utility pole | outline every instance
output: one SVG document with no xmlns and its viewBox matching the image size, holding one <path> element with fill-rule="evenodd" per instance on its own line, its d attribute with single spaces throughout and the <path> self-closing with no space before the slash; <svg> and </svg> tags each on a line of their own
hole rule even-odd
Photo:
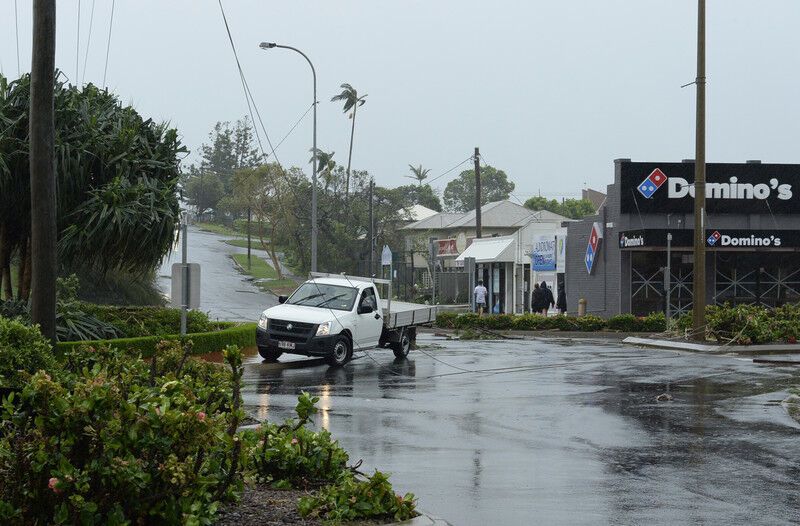
<svg viewBox="0 0 800 526">
<path fill-rule="evenodd" d="M 694 230 L 693 329 L 693 338 L 701 341 L 705 341 L 706 273 L 706 259 L 704 217 L 705 193 L 705 76 L 705 32 L 706 4 L 705 0 L 698 0 L 697 66 L 696 89 L 696 140 L 695 173 Z"/>
<path fill-rule="evenodd" d="M 247 215 L 247 256 L 248 270 L 252 269 L 251 268 L 251 208 L 252 207 L 248 206 Z"/>
<path fill-rule="evenodd" d="M 56 0 L 33 0 L 33 29 L 29 131 L 30 144 L 31 244 L 31 300 L 30 305 L 32 322 L 39 325 L 43 335 L 54 342 L 55 336 L 57 262 L 56 257 L 57 228 L 56 219 L 56 190 L 54 144 L 54 93 Z"/>
<path fill-rule="evenodd" d="M 474 157 L 475 183 L 476 187 L 475 198 L 476 213 L 475 217 L 476 225 L 476 238 L 482 238 L 481 227 L 481 189 L 480 166 L 480 157 L 479 148 L 475 146 Z"/>
<path fill-rule="evenodd" d="M 374 180 L 371 177 L 369 185 L 369 267 L 368 276 L 374 276 L 374 248 L 375 244 L 374 233 L 374 200 L 373 196 L 374 192 Z"/>
</svg>

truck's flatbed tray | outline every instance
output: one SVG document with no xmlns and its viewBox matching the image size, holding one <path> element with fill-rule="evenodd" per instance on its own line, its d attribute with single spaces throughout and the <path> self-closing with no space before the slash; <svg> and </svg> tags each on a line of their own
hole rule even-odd
<svg viewBox="0 0 800 526">
<path fill-rule="evenodd" d="M 437 306 L 428 305 L 396 301 L 391 301 L 391 312 L 388 311 L 387 300 L 381 300 L 381 305 L 384 316 L 384 325 L 388 328 L 395 328 L 430 323 L 436 320 Z"/>
</svg>

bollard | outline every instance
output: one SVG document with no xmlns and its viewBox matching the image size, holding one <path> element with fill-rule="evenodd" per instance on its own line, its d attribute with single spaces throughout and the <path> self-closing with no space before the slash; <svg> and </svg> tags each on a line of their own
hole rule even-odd
<svg viewBox="0 0 800 526">
<path fill-rule="evenodd" d="M 582 317 L 586 315 L 586 311 L 587 301 L 585 298 L 581 298 L 578 302 L 578 317 Z"/>
</svg>

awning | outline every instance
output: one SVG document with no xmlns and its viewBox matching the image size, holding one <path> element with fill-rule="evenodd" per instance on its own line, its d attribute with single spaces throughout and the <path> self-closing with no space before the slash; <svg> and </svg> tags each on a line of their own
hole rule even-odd
<svg viewBox="0 0 800 526">
<path fill-rule="evenodd" d="M 464 261 L 465 258 L 470 257 L 475 258 L 476 263 L 511 262 L 516 262 L 516 239 L 509 237 L 492 238 L 475 239 L 467 249 L 457 257 L 455 261 Z"/>
</svg>

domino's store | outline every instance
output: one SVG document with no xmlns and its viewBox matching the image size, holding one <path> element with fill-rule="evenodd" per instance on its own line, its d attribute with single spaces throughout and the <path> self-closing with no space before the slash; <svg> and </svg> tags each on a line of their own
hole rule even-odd
<svg viewBox="0 0 800 526">
<path fill-rule="evenodd" d="M 617 159 L 615 163 L 614 183 L 608 186 L 607 200 L 596 216 L 567 224 L 566 292 L 569 312 L 575 312 L 580 298 L 587 299 L 587 312 L 605 317 L 628 312 L 639 315 L 666 310 L 667 300 L 674 315 L 690 311 L 692 306 L 693 258 L 694 163 L 690 160 L 678 163 L 633 162 L 629 159 Z M 743 163 L 706 164 L 706 210 L 703 227 L 708 251 L 706 263 L 706 302 L 711 303 L 756 303 L 771 306 L 800 301 L 800 165 L 762 163 L 757 160 Z"/>
</svg>

